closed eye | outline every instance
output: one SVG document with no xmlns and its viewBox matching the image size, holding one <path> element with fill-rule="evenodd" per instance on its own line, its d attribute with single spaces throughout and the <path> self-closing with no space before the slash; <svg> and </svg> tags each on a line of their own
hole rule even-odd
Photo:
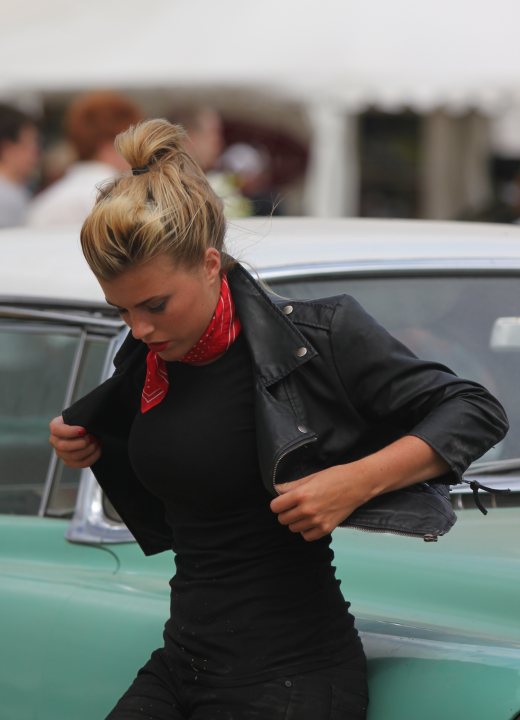
<svg viewBox="0 0 520 720">
<path fill-rule="evenodd" d="M 146 301 L 136 306 L 152 314 L 162 313 L 165 309 L 167 304 L 168 298 L 164 298 L 164 299 L 160 301 L 153 304 L 151 302 L 149 305 Z M 107 304 L 111 305 L 120 315 L 124 315 L 128 313 L 127 309 L 115 305 L 111 303 L 107 299 Z"/>
<path fill-rule="evenodd" d="M 156 305 L 150 306 L 149 305 L 146 309 L 151 313 L 158 313 L 163 312 L 166 306 L 166 300 L 164 300 Z"/>
</svg>

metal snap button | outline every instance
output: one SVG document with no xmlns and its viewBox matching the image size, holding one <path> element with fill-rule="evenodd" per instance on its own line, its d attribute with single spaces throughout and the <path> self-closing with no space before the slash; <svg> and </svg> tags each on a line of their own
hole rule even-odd
<svg viewBox="0 0 520 720">
<path fill-rule="evenodd" d="M 304 357 L 307 353 L 308 351 L 306 347 L 300 347 L 295 351 L 295 355 L 298 357 Z"/>
<path fill-rule="evenodd" d="M 292 686 L 292 682 L 290 680 L 286 680 L 284 683 L 287 688 L 293 687 Z"/>
<path fill-rule="evenodd" d="M 298 428 L 299 432 L 303 433 L 307 433 L 308 432 L 308 428 L 306 426 L 302 425 L 298 425 Z"/>
<path fill-rule="evenodd" d="M 289 304 L 290 305 L 287 305 L 282 308 L 282 312 L 286 315 L 288 315 L 292 313 L 293 311 L 293 306 Z"/>
</svg>

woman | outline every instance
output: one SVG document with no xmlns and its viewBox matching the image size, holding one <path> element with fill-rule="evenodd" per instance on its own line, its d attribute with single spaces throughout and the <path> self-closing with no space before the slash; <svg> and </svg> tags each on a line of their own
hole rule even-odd
<svg viewBox="0 0 520 720">
<path fill-rule="evenodd" d="M 278 307 L 260 285 L 225 252 L 223 209 L 200 170 L 182 148 L 182 131 L 163 120 L 142 123 L 118 137 L 116 147 L 134 170 L 103 189 L 81 232 L 82 249 L 110 304 L 116 306 L 132 331 L 115 359 L 116 375 L 51 422 L 51 441 L 61 459 L 74 467 L 92 466 L 96 476 L 146 554 L 174 549 L 177 572 L 171 582 L 171 615 L 164 629 L 164 646 L 155 651 L 109 716 L 110 720 L 204 718 L 325 720 L 365 718 L 367 699 L 365 657 L 331 564 L 330 532 L 354 513 L 374 517 L 378 526 L 396 529 L 403 515 L 408 530 L 423 532 L 423 507 L 430 508 L 430 534 L 446 532 L 452 522 L 438 492 L 418 483 L 434 478 L 443 483 L 455 482 L 469 464 L 503 436 L 508 426 L 501 406 L 480 385 L 459 379 L 442 366 L 421 361 L 389 335 L 348 296 Z"/>
</svg>

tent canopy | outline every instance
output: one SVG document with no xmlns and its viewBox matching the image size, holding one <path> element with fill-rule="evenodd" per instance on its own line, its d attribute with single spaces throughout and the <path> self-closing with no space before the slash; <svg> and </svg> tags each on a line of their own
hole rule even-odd
<svg viewBox="0 0 520 720">
<path fill-rule="evenodd" d="M 2 22 L 0 28 L 0 93 L 4 95 L 30 91 L 74 90 L 89 87 L 131 87 L 226 86 L 256 88 L 306 102 L 326 102 L 357 111 L 371 105 L 390 108 L 406 106 L 423 111 L 441 106 L 454 110 L 474 107 L 493 114 L 520 102 L 520 55 L 518 48 L 519 0 L 497 0 L 479 3 L 474 0 L 439 0 L 435 3 L 421 3 L 414 0 L 302 0 L 263 0 L 262 4 L 237 0 L 148 0 L 144 3 L 133 0 L 91 0 L 87 3 L 72 3 L 68 0 L 48 0 L 44 3 L 27 0 L 2 0 Z"/>
</svg>

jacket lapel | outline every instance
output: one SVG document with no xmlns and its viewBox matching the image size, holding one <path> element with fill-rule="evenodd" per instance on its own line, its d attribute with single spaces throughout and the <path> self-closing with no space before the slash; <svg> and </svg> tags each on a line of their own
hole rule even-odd
<svg viewBox="0 0 520 720">
<path fill-rule="evenodd" d="M 271 299 L 261 285 L 250 276 L 241 266 L 237 265 L 229 274 L 229 281 L 237 311 L 240 318 L 244 335 L 250 349 L 257 377 L 263 385 L 268 386 L 278 381 L 316 356 L 317 352 L 309 341 Z"/>
<path fill-rule="evenodd" d="M 316 439 L 316 434 L 304 424 L 304 419 L 297 417 L 294 408 L 297 404 L 279 399 L 280 393 L 274 393 L 274 386 L 317 355 L 316 349 L 271 299 L 263 288 L 238 264 L 229 275 L 229 280 L 242 329 L 250 350 L 254 368 L 255 384 L 255 414 L 258 460 L 265 489 L 272 495 L 276 494 L 275 483 L 285 481 L 278 474 L 280 463 L 292 451 Z"/>
</svg>

